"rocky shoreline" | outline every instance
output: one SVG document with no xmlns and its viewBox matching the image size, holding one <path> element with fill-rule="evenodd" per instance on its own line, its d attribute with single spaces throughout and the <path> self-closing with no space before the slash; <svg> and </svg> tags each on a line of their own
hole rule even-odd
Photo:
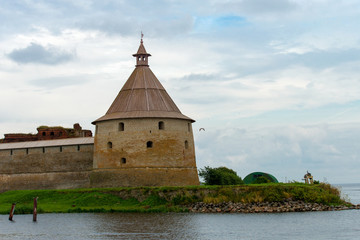
<svg viewBox="0 0 360 240">
<path fill-rule="evenodd" d="M 343 205 L 335 206 L 330 206 L 317 203 L 308 203 L 301 201 L 285 201 L 283 202 L 273 202 L 251 203 L 236 203 L 230 202 L 214 203 L 210 203 L 198 202 L 188 206 L 189 212 L 198 213 L 272 213 L 295 212 L 322 211 L 334 211 L 356 209 L 360 209 L 360 204 L 356 205 L 351 205 L 347 206 Z"/>
</svg>

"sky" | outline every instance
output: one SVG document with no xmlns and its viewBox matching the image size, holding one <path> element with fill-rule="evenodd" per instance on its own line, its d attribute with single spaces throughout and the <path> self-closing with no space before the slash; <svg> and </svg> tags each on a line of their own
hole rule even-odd
<svg viewBox="0 0 360 240">
<path fill-rule="evenodd" d="M 0 139 L 6 133 L 34 133 L 39 125 L 72 127 L 77 121 L 83 128 L 95 130 L 91 122 L 104 115 L 134 68 L 135 60 L 132 56 L 138 49 L 142 30 L 146 50 L 152 55 L 149 59 L 150 67 L 182 112 L 197 121 L 193 124 L 198 168 L 225 166 L 234 170 L 243 178 L 251 172 L 260 171 L 270 173 L 280 181 L 301 181 L 306 171 L 310 171 L 316 180 L 332 183 L 360 183 L 360 157 L 360 5 L 358 1 L 318 0 L 309 1 L 291 0 L 167 0 L 92 0 L 0 0 Z"/>
</svg>

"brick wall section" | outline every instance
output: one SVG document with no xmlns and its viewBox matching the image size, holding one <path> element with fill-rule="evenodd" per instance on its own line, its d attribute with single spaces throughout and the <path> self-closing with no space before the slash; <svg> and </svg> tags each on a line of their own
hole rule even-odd
<svg viewBox="0 0 360 240">
<path fill-rule="evenodd" d="M 5 138 L 0 140 L 0 143 L 6 143 L 17 142 L 34 141 L 38 140 L 37 135 L 35 134 L 16 133 L 15 133 L 10 133 L 8 134 L 4 134 Z"/>
<path fill-rule="evenodd" d="M 91 130 L 83 130 L 81 126 L 77 123 L 75 123 L 72 128 L 54 127 L 42 126 L 37 128 L 38 133 L 36 134 L 16 133 L 10 133 L 4 134 L 5 138 L 4 139 L 0 139 L 0 143 L 5 143 L 20 142 L 31 141 L 46 140 L 61 139 L 79 137 L 92 137 L 92 133 Z"/>
</svg>

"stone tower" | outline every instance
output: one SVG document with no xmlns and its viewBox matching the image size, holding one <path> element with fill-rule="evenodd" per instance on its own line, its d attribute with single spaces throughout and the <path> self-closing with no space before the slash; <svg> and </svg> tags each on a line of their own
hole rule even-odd
<svg viewBox="0 0 360 240">
<path fill-rule="evenodd" d="M 172 186 L 199 185 L 195 156 L 194 141 L 192 127 L 194 120 L 182 114 L 159 81 L 149 67 L 147 58 L 152 55 L 146 53 L 142 38 L 137 53 L 133 55 L 136 59 L 136 67 L 122 88 L 105 115 L 93 122 L 96 127 L 94 146 L 94 169 L 91 175 L 91 186 L 96 187 L 139 186 Z"/>
</svg>

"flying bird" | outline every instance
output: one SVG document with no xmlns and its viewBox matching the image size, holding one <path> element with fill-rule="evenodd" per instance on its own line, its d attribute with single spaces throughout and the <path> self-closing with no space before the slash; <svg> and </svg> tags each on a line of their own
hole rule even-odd
<svg viewBox="0 0 360 240">
<path fill-rule="evenodd" d="M 204 128 L 200 128 L 199 131 L 203 130 L 204 131 L 206 130 Z"/>
</svg>

